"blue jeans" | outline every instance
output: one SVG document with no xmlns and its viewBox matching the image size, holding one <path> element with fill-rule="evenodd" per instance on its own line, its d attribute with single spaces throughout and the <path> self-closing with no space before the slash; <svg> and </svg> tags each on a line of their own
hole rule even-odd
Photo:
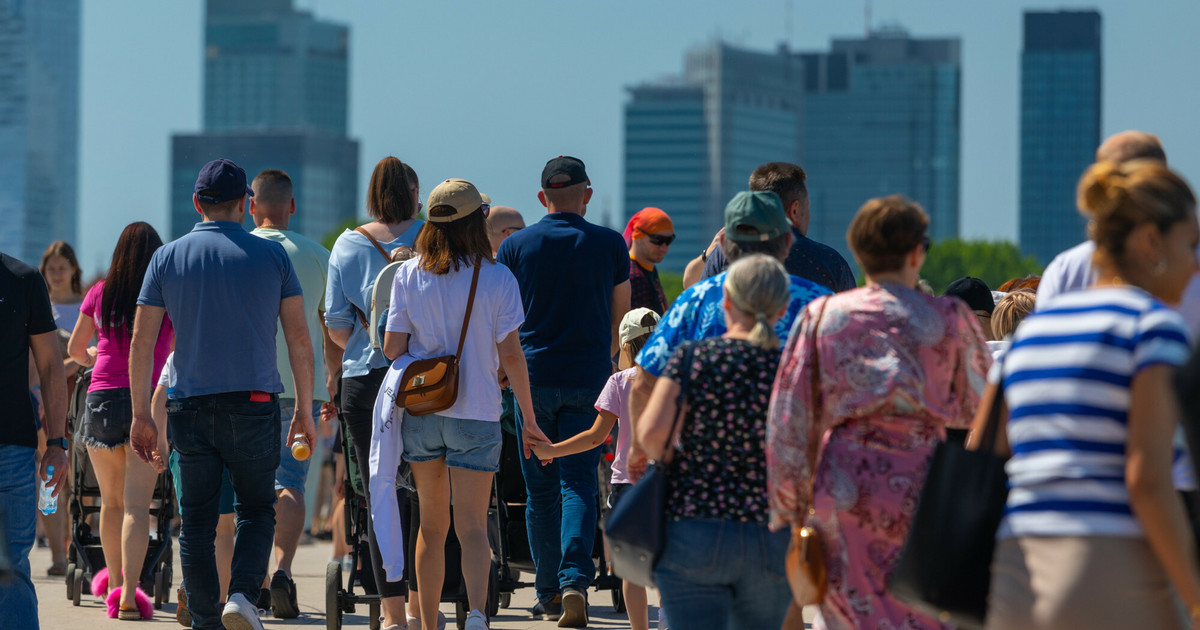
<svg viewBox="0 0 1200 630">
<path fill-rule="evenodd" d="M 286 489 L 293 489 L 303 497 L 305 490 L 305 484 L 312 459 L 298 460 L 292 455 L 291 446 L 293 436 L 287 435 L 295 410 L 296 398 L 279 398 L 281 435 L 280 464 L 275 476 L 275 488 L 277 492 Z M 319 421 L 321 401 L 311 401 L 312 417 Z M 318 451 L 316 444 L 311 444 L 309 449 L 314 456 Z"/>
<path fill-rule="evenodd" d="M 668 523 L 667 546 L 654 572 L 655 581 L 672 630 L 689 630 L 702 628 L 750 630 L 781 627 L 792 597 L 786 580 L 784 562 L 789 540 L 788 531 L 770 533 L 765 523 L 709 520 L 682 520 Z"/>
<path fill-rule="evenodd" d="M 274 394 L 265 402 L 251 402 L 247 391 L 170 400 L 168 404 L 168 432 L 172 446 L 178 453 L 183 521 L 180 538 L 180 556 L 190 612 L 196 629 L 222 629 L 218 604 L 220 597 L 214 542 L 219 509 L 222 470 L 228 470 L 234 489 L 237 533 L 231 571 L 230 594 L 241 593 L 255 603 L 265 575 L 274 538 L 275 516 L 274 478 L 280 459 L 280 426 L 278 402 Z"/>
<path fill-rule="evenodd" d="M 31 577 L 28 557 L 35 538 L 36 510 L 38 484 L 35 448 L 11 445 L 0 445 L 0 514 L 3 530 L 4 551 L 14 574 L 11 580 L 0 581 L 0 609 L 3 615 L 0 627 L 39 629 L 37 597 Z"/>
<path fill-rule="evenodd" d="M 596 449 L 557 459 L 543 467 L 536 458 L 520 459 L 528 496 L 526 515 L 530 547 L 535 567 L 535 587 L 539 600 L 546 601 L 567 587 L 585 591 L 596 576 L 592 557 L 596 536 L 598 504 L 598 466 L 601 453 Z M 601 390 L 531 387 L 533 408 L 538 426 L 552 442 L 559 442 L 589 429 L 593 424 L 597 413 L 594 406 Z M 522 431 L 524 420 L 518 408 L 517 415 L 518 435 Z"/>
</svg>

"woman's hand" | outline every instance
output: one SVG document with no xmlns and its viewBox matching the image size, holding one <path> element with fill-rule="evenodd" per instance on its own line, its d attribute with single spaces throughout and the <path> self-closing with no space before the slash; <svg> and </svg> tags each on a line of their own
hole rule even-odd
<svg viewBox="0 0 1200 630">
<path fill-rule="evenodd" d="M 522 427 L 522 445 L 524 457 L 529 459 L 533 454 L 533 448 L 535 444 L 540 447 L 550 445 L 552 441 L 541 431 L 531 413 L 526 419 Z"/>
</svg>

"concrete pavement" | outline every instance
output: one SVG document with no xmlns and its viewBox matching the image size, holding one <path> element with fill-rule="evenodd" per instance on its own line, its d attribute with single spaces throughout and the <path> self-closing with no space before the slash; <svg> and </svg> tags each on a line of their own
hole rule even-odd
<svg viewBox="0 0 1200 630">
<path fill-rule="evenodd" d="M 34 549 L 30 558 L 33 577 L 39 600 L 39 616 L 43 630 L 60 630 L 92 628 L 140 627 L 134 622 L 124 622 L 107 618 L 105 605 L 97 597 L 83 596 L 80 607 L 75 607 L 66 597 L 64 577 L 47 577 L 46 570 L 51 564 L 49 549 Z M 294 563 L 294 568 L 301 614 L 300 618 L 289 620 L 273 619 L 269 614 L 263 619 L 265 628 L 276 630 L 297 627 L 325 627 L 325 571 L 331 548 L 330 542 L 315 541 L 313 545 L 301 545 Z M 492 630 L 545 630 L 558 627 L 555 621 L 534 620 L 527 611 L 534 605 L 534 592 L 531 586 L 517 590 L 513 595 L 510 608 L 500 610 L 500 614 L 490 622 Z M 613 612 L 610 593 L 591 590 L 589 594 L 590 628 L 602 630 L 629 627 L 626 615 Z M 176 544 L 175 583 L 168 603 L 155 613 L 152 627 L 179 628 L 175 620 L 176 603 L 174 589 L 178 588 L 182 573 Z M 359 606 L 355 615 L 343 615 L 343 627 L 368 628 L 367 606 Z M 448 628 L 454 628 L 454 604 L 442 604 L 441 611 L 449 618 Z M 657 615 L 657 608 L 651 608 L 651 628 Z M 522 581 L 532 581 L 532 575 L 522 575 Z M 657 601 L 652 593 L 650 601 Z"/>
</svg>

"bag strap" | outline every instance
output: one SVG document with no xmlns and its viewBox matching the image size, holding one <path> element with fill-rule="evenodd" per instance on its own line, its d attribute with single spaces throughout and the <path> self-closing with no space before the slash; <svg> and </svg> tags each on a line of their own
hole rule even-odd
<svg viewBox="0 0 1200 630">
<path fill-rule="evenodd" d="M 683 351 L 682 370 L 680 385 L 680 390 L 676 398 L 676 413 L 669 433 L 663 448 L 661 460 L 668 463 L 673 459 L 673 440 L 682 422 L 686 396 L 688 390 L 690 386 L 692 367 L 692 361 L 696 342 L 686 342 L 680 347 Z"/>
<path fill-rule="evenodd" d="M 392 262 L 389 254 L 385 251 L 381 245 L 362 225 L 353 230 L 367 237 L 377 250 L 384 258 L 388 263 Z"/>
<path fill-rule="evenodd" d="M 456 363 L 460 359 L 465 342 L 465 338 L 467 333 L 473 307 L 482 262 L 481 258 L 477 259 L 474 267 L 469 295 L 462 329 L 458 346 L 455 357 Z"/>
<path fill-rule="evenodd" d="M 995 453 L 995 445 L 1002 422 L 1001 419 L 1001 410 L 1004 400 L 1003 384 L 1001 379 L 1001 383 L 997 388 L 989 410 L 981 438 L 979 449 L 984 452 Z"/>
<path fill-rule="evenodd" d="M 822 302 L 817 318 L 811 329 L 809 342 L 812 349 L 813 358 L 810 381 L 811 392 L 810 396 L 812 411 L 810 418 L 808 452 L 811 465 L 809 488 L 809 495 L 810 513 L 815 487 L 815 482 L 820 463 L 821 451 L 819 440 L 821 435 L 818 429 L 820 425 L 820 372 L 819 329 L 829 298 L 827 296 Z"/>
</svg>

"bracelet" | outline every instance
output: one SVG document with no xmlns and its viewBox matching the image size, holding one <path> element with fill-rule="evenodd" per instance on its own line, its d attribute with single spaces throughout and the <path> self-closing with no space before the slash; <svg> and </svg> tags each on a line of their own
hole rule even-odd
<svg viewBox="0 0 1200 630">
<path fill-rule="evenodd" d="M 708 250 L 710 249 L 706 246 L 702 251 L 700 257 L 702 261 L 703 262 L 707 262 L 707 258 L 709 254 Z"/>
</svg>

